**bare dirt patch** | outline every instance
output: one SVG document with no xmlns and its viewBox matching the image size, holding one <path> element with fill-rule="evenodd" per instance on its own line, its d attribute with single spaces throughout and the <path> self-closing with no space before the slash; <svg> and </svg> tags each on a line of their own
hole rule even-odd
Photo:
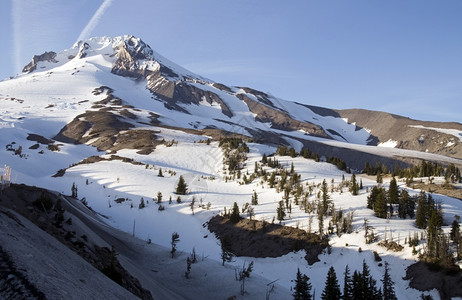
<svg viewBox="0 0 462 300">
<path fill-rule="evenodd" d="M 229 218 L 221 216 L 214 216 L 208 223 L 209 230 L 214 233 L 220 239 L 228 235 L 232 243 L 230 251 L 237 256 L 260 257 L 278 257 L 296 251 L 305 250 L 306 254 L 305 258 L 310 265 L 318 261 L 318 257 L 328 245 L 327 241 L 321 240 L 319 236 L 312 233 L 310 234 L 303 230 L 276 224 L 271 224 L 265 221 L 261 221 L 244 219 L 235 224 L 230 221 Z"/>
<path fill-rule="evenodd" d="M 419 189 L 434 193 L 440 194 L 455 198 L 462 200 L 462 189 L 458 189 L 452 186 L 444 186 L 432 183 L 433 184 L 417 183 L 415 184 L 411 184 L 411 186 L 415 189 Z"/>
<path fill-rule="evenodd" d="M 458 269 L 451 269 L 451 270 L 433 267 L 423 262 L 417 262 L 407 268 L 405 280 L 410 280 L 409 286 L 420 291 L 428 291 L 432 289 L 437 289 L 442 300 L 448 300 L 454 297 L 462 297 L 462 272 Z"/>
</svg>

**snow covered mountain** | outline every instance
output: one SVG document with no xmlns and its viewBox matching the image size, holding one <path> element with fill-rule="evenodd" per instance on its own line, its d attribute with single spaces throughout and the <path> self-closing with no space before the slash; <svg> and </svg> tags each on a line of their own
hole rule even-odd
<svg viewBox="0 0 462 300">
<path fill-rule="evenodd" d="M 11 79 L 0 82 L 0 166 L 4 166 L 0 187 L 5 188 L 7 181 L 39 188 L 14 185 L 0 192 L 0 223 L 10 230 L 1 232 L 0 262 L 10 266 L 13 260 L 17 266 L 11 273 L 20 279 L 24 275 L 39 291 L 30 288 L 30 293 L 55 298 L 74 292 L 77 298 L 90 298 L 95 285 L 105 285 L 94 298 L 110 290 L 113 297 L 125 298 L 127 293 L 96 272 L 104 268 L 113 245 L 120 263 L 141 285 L 136 296 L 149 298 L 147 291 L 156 299 L 224 299 L 234 296 L 239 299 L 290 299 L 297 267 L 309 277 L 319 299 L 329 267 L 334 265 L 342 286 L 341 274 L 347 264 L 352 271 L 361 270 L 363 260 L 371 266 L 371 273 L 379 283 L 384 271 L 383 263 L 376 262 L 375 252 L 389 264 L 398 299 L 418 299 L 422 292 L 409 286 L 405 270 L 417 261 L 417 257 L 404 241 L 407 236 L 423 233 L 411 218 L 401 219 L 394 214 L 388 220 L 379 218 L 366 205 L 370 190 L 376 183 L 374 177 L 360 177 L 364 187 L 356 197 L 350 193 L 345 178 L 351 175 L 321 160 L 328 157 L 341 157 L 353 171 L 361 171 L 365 164 L 380 162 L 388 166 L 418 164 L 423 160 L 461 166 L 462 125 L 458 123 L 431 123 L 412 120 L 384 113 L 359 110 L 335 110 L 290 102 L 247 87 L 233 87 L 204 78 L 184 69 L 156 53 L 140 39 L 131 36 L 93 38 L 76 43 L 72 48 L 57 53 L 49 52 L 34 57 L 21 74 Z M 342 235 L 330 234 L 329 250 L 312 253 L 315 258 L 308 264 L 307 253 L 297 246 L 303 233 L 281 233 L 279 239 L 267 233 L 272 246 L 256 245 L 252 255 L 243 255 L 222 266 L 220 239 L 207 228 L 212 217 L 221 215 L 236 202 L 246 218 L 240 225 L 251 224 L 248 206 L 252 207 L 253 218 L 265 226 L 272 226 L 282 198 L 291 203 L 281 224 L 315 233 L 321 226 L 315 212 L 301 205 L 301 197 L 271 185 L 265 177 L 274 174 L 277 182 L 292 165 L 299 177 L 287 176 L 297 182 L 301 192 L 310 204 L 318 201 L 323 181 L 329 182 L 329 194 L 333 205 L 351 218 L 352 231 Z M 239 177 L 228 168 L 227 155 L 219 142 L 222 137 L 242 137 L 248 147 Z M 448 232 L 450 223 L 462 210 L 460 199 L 435 194 L 434 199 L 441 202 L 444 213 L 444 230 Z M 321 161 L 275 154 L 278 145 L 310 150 L 320 155 Z M 251 261 L 256 264 L 242 294 L 242 284 L 234 279 L 236 272 Z M 259 255 L 267 248 L 277 248 L 282 244 L 290 245 L 290 251 L 280 255 Z M 366 243 L 364 237 L 366 219 L 377 236 L 378 242 Z M 186 279 L 187 259 L 193 249 L 200 258 Z M 180 196 L 174 191 L 181 175 L 189 186 L 189 194 Z M 171 238 L 174 231 L 180 235 L 176 257 L 170 258 Z M 391 240 L 406 247 L 396 253 L 378 243 Z M 400 181 L 398 186 L 414 197 L 421 192 Z M 262 163 L 264 153 L 278 160 L 279 166 Z M 55 264 L 54 255 L 63 255 L 66 264 Z M 46 206 L 40 195 L 46 195 L 53 201 Z M 79 265 L 86 275 L 82 277 L 73 265 Z M 434 289 L 424 293 L 438 297 L 438 291 Z M 416 251 L 424 250 L 425 242 L 416 245 Z M 91 286 L 86 284 L 87 276 L 95 278 Z M 4 282 L 0 280 L 0 297 L 9 297 L 2 294 Z M 325 228 L 334 217 L 326 215 Z M 61 242 L 73 250 L 62 250 Z M 444 183 L 444 178 L 435 178 L 435 182 Z M 383 186 L 388 187 L 390 178 L 386 178 Z M 22 247 L 29 252 L 22 256 Z"/>
<path fill-rule="evenodd" d="M 29 131 L 61 142 L 86 143 L 96 146 L 101 150 L 115 150 L 123 148 L 133 148 L 146 152 L 152 151 L 155 144 L 153 132 L 144 130 L 153 126 L 167 126 L 214 137 L 232 134 L 237 134 L 252 138 L 254 141 L 271 145 L 287 145 L 299 150 L 306 147 L 327 157 L 334 156 L 341 158 L 353 169 L 361 170 L 366 159 L 374 164 L 378 160 L 392 168 L 396 163 L 405 164 L 421 158 L 421 154 L 410 152 L 384 151 L 380 148 L 360 146 L 389 146 L 440 154 L 461 159 L 462 124 L 457 123 L 443 124 L 412 121 L 399 125 L 400 130 L 396 130 L 396 123 L 388 120 L 392 115 L 379 119 L 374 112 L 363 111 L 353 114 L 347 111 L 338 111 L 286 101 L 256 90 L 244 87 L 232 87 L 217 83 L 192 73 L 169 61 L 156 53 L 140 39 L 132 36 L 94 38 L 76 43 L 73 47 L 59 53 L 47 52 L 34 58 L 24 69 L 24 73 L 11 80 L 0 82 L 0 99 L 13 101 L 22 114 L 28 114 L 21 122 L 25 125 L 33 118 L 44 119 L 53 114 L 54 128 L 45 132 Z M 447 162 L 445 157 L 431 156 L 424 159 Z M 134 133 L 138 134 L 136 143 L 128 136 Z"/>
</svg>

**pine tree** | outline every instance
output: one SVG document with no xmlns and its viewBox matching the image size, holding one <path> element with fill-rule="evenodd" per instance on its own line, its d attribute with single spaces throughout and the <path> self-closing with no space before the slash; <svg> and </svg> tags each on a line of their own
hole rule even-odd
<svg viewBox="0 0 462 300">
<path fill-rule="evenodd" d="M 456 215 L 455 214 L 454 219 L 451 225 L 450 237 L 453 242 L 457 243 L 461 237 L 460 227 L 459 223 L 460 219 L 460 216 Z"/>
<path fill-rule="evenodd" d="M 258 196 L 255 190 L 254 191 L 254 192 L 251 199 L 251 205 L 258 205 Z"/>
<path fill-rule="evenodd" d="M 268 162 L 266 154 L 263 154 L 263 156 L 261 162 L 262 164 L 266 165 Z"/>
<path fill-rule="evenodd" d="M 312 298 L 311 291 L 312 287 L 310 282 L 309 284 L 309 279 L 306 275 L 301 273 L 299 268 L 298 268 L 296 277 L 294 291 L 292 295 L 294 300 L 311 300 Z"/>
<path fill-rule="evenodd" d="M 270 186 L 270 188 L 274 188 L 275 182 L 275 172 L 272 172 L 270 177 L 268 181 L 268 182 Z"/>
<path fill-rule="evenodd" d="M 376 198 L 374 206 L 374 211 L 376 216 L 380 218 L 386 218 L 387 216 L 387 202 L 386 198 L 385 191 L 383 188 L 379 188 L 378 195 L 377 193 Z"/>
<path fill-rule="evenodd" d="M 231 212 L 230 219 L 231 222 L 237 224 L 240 220 L 239 208 L 237 202 L 234 202 L 234 204 Z"/>
<path fill-rule="evenodd" d="M 394 286 L 393 288 L 394 283 L 391 278 L 389 273 L 389 269 L 388 262 L 385 262 L 385 272 L 382 280 L 383 286 L 383 300 L 397 300 L 397 298 L 394 291 Z"/>
<path fill-rule="evenodd" d="M 399 191 L 395 177 L 394 176 L 390 182 L 390 183 L 388 191 L 388 202 L 391 204 L 398 204 L 399 202 Z"/>
<path fill-rule="evenodd" d="M 280 202 L 279 200 L 279 205 L 277 209 L 277 219 L 279 220 L 280 224 L 284 218 L 286 214 L 284 208 L 284 202 L 282 199 Z"/>
<path fill-rule="evenodd" d="M 181 175 L 178 182 L 176 190 L 176 194 L 181 195 L 186 195 L 188 191 L 188 187 L 182 175 Z"/>
<path fill-rule="evenodd" d="M 336 275 L 335 270 L 333 266 L 331 266 L 327 274 L 327 276 L 324 290 L 323 291 L 321 297 L 322 300 L 336 300 L 341 298 L 341 293 L 340 288 Z"/>
<path fill-rule="evenodd" d="M 326 180 L 324 179 L 322 183 L 321 189 L 322 195 L 322 202 L 321 211 L 323 215 L 327 215 L 327 214 L 330 202 L 331 203 L 329 194 L 328 193 L 328 188 Z"/>
<path fill-rule="evenodd" d="M 171 253 L 172 259 L 174 256 L 175 251 L 176 253 L 176 246 L 179 241 L 180 241 L 179 238 L 179 234 L 177 232 L 173 232 L 175 233 L 172 233 L 171 240 Z"/>
<path fill-rule="evenodd" d="M 161 192 L 159 191 L 157 194 L 157 202 L 159 205 L 162 201 L 162 198 L 163 196 Z"/>
<path fill-rule="evenodd" d="M 350 187 L 350 191 L 353 196 L 355 196 L 359 194 L 359 187 L 356 179 L 356 175 L 352 173 Z"/>
<path fill-rule="evenodd" d="M 364 296 L 364 290 L 365 290 L 363 277 L 361 273 L 356 270 L 355 270 L 352 277 L 352 295 L 353 295 L 352 299 L 363 300 L 367 300 Z"/>
<path fill-rule="evenodd" d="M 379 172 L 377 173 L 376 182 L 380 184 L 384 183 L 383 182 L 383 179 L 381 173 Z"/>
<path fill-rule="evenodd" d="M 427 207 L 427 201 L 426 196 L 424 191 L 421 191 L 421 192 L 418 198 L 418 202 L 416 216 L 416 226 L 421 229 L 422 229 L 426 228 L 427 224 L 427 217 L 426 213 Z"/>
<path fill-rule="evenodd" d="M 78 191 L 77 187 L 75 183 L 73 183 L 71 190 L 71 197 L 76 198 L 78 198 Z"/>
<path fill-rule="evenodd" d="M 372 299 L 370 300 L 380 299 L 379 292 L 376 285 L 376 280 L 372 278 L 369 267 L 366 263 L 364 259 L 363 261 L 363 265 L 362 278 L 363 282 L 362 285 L 364 289 L 363 293 L 364 297 L 363 299 Z"/>
<path fill-rule="evenodd" d="M 344 275 L 344 280 L 343 295 L 342 299 L 345 300 L 350 300 L 354 299 L 353 296 L 353 288 L 352 279 L 350 273 L 349 267 L 350 266 L 346 265 Z"/>
<path fill-rule="evenodd" d="M 160 168 L 158 173 L 158 177 L 164 177 L 162 172 L 162 168 Z"/>
<path fill-rule="evenodd" d="M 394 176 L 390 182 L 389 189 L 386 194 L 386 196 L 388 207 L 390 214 L 390 216 L 393 215 L 394 209 L 394 204 L 398 204 L 399 202 L 399 191 L 396 180 Z"/>
<path fill-rule="evenodd" d="M 367 208 L 372 209 L 374 209 L 376 198 L 377 200 L 377 196 L 382 188 L 377 187 L 379 186 L 374 186 L 371 190 L 371 192 L 367 199 Z"/>
</svg>

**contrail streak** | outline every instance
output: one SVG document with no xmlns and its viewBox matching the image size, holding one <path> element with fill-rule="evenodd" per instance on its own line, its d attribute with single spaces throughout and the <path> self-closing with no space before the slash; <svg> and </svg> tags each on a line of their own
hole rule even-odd
<svg viewBox="0 0 462 300">
<path fill-rule="evenodd" d="M 12 10 L 11 14 L 13 23 L 13 57 L 14 69 L 14 73 L 17 74 L 21 72 L 21 56 L 22 52 L 21 41 L 21 24 L 20 20 L 21 16 L 21 1 L 17 0 L 12 1 Z"/>
<path fill-rule="evenodd" d="M 100 20 L 105 12 L 109 7 L 112 4 L 113 0 L 104 0 L 104 1 L 101 5 L 97 10 L 89 22 L 82 31 L 79 36 L 76 42 L 86 39 L 90 36 L 91 33 L 97 25 Z"/>
</svg>

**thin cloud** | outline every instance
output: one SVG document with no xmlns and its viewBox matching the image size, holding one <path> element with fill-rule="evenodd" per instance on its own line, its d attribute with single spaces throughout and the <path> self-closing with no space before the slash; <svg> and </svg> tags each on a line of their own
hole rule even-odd
<svg viewBox="0 0 462 300">
<path fill-rule="evenodd" d="M 21 39 L 20 41 L 21 35 L 21 21 L 22 1 L 18 0 L 13 0 L 12 5 L 12 9 L 11 13 L 13 24 L 13 52 L 14 72 L 18 74 L 21 70 L 21 62 L 22 52 Z"/>
<path fill-rule="evenodd" d="M 89 38 L 91 33 L 98 24 L 105 12 L 110 6 L 112 4 L 113 0 L 105 0 L 98 9 L 85 27 L 80 34 L 77 40 L 77 42 Z"/>
</svg>

